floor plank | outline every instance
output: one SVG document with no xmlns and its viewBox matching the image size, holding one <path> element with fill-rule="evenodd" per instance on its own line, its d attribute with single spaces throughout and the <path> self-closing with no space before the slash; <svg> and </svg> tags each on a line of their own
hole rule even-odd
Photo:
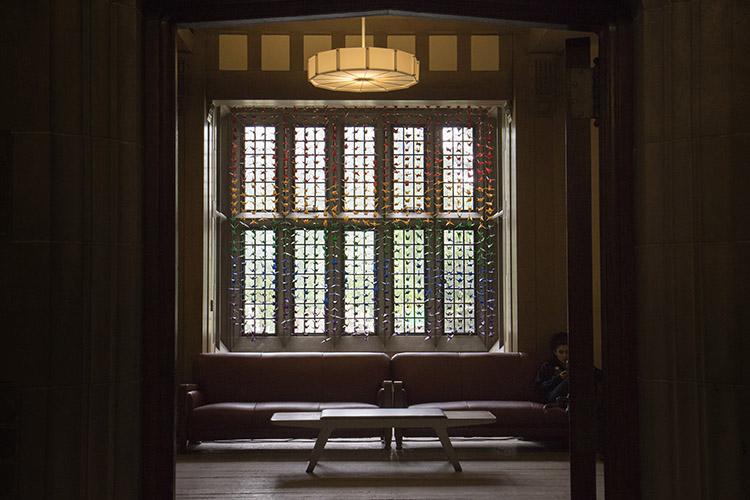
<svg viewBox="0 0 750 500">
<path fill-rule="evenodd" d="M 178 499 L 193 500 L 274 498 L 357 499 L 491 499 L 569 500 L 569 471 L 567 451 L 512 439 L 496 440 L 453 439 L 464 472 L 455 473 L 445 457 L 436 439 L 408 439 L 403 451 L 383 450 L 377 440 L 332 440 L 326 448 L 313 476 L 305 473 L 306 462 L 313 445 L 313 440 L 264 440 L 201 444 L 189 453 L 178 457 L 176 481 Z M 598 484 L 602 486 L 602 463 L 597 466 Z"/>
</svg>

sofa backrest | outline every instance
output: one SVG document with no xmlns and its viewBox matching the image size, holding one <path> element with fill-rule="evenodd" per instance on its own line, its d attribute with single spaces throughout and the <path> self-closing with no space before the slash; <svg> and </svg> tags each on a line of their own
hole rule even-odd
<svg viewBox="0 0 750 500">
<path fill-rule="evenodd" d="M 391 361 L 391 371 L 393 379 L 403 381 L 409 404 L 468 400 L 539 401 L 539 396 L 534 383 L 536 367 L 532 359 L 523 353 L 445 353 L 432 352 L 428 353 L 402 353 L 394 355 Z"/>
<path fill-rule="evenodd" d="M 198 355 L 194 364 L 194 378 L 209 403 L 222 402 L 257 402 L 280 401 L 322 402 L 359 402 L 376 404 L 377 393 L 383 381 L 389 378 L 389 357 L 382 353 L 216 353 Z"/>
</svg>

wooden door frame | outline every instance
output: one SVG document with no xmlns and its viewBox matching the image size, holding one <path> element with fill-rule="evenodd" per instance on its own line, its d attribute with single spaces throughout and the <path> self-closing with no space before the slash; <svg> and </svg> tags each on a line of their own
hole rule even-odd
<svg viewBox="0 0 750 500">
<path fill-rule="evenodd" d="M 267 2 L 260 0 L 142 0 L 143 14 L 144 169 L 143 200 L 144 289 L 143 294 L 143 371 L 141 425 L 142 453 L 142 498 L 173 498 L 175 470 L 175 366 L 176 344 L 175 300 L 176 256 L 176 69 L 175 30 L 176 24 L 310 16 L 342 16 L 365 11 L 396 14 L 406 11 L 430 15 L 501 19 L 597 33 L 599 37 L 601 73 L 600 189 L 602 324 L 603 362 L 607 376 L 605 395 L 607 427 L 618 431 L 608 433 L 605 448 L 605 488 L 607 500 L 639 499 L 639 471 L 636 346 L 633 333 L 634 311 L 632 208 L 633 176 L 633 14 L 631 8 L 616 0 L 528 0 L 505 0 L 464 2 L 439 0 L 389 1 L 324 0 L 313 2 L 294 0 Z M 573 475 L 570 489 L 575 493 L 577 486 Z M 571 468 L 576 468 L 576 457 L 572 457 Z M 581 279 L 570 275 L 569 280 Z"/>
</svg>

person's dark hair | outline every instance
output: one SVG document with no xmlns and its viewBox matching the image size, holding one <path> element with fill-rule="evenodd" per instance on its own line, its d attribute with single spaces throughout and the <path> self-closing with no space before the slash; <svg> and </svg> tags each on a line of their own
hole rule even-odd
<svg viewBox="0 0 750 500">
<path fill-rule="evenodd" d="M 559 346 L 568 344 L 568 336 L 567 332 L 558 332 L 551 337 L 550 344 L 550 351 L 553 353 Z"/>
</svg>

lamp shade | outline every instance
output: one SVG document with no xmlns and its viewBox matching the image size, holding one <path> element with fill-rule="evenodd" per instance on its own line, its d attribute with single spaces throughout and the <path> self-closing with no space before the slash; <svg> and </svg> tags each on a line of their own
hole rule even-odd
<svg viewBox="0 0 750 500">
<path fill-rule="evenodd" d="M 308 79 L 313 86 L 335 91 L 358 92 L 383 92 L 404 89 L 415 85 L 419 80 L 419 62 L 413 54 L 396 49 L 373 47 L 355 47 L 329 50 L 317 53 L 308 59 Z"/>
</svg>

